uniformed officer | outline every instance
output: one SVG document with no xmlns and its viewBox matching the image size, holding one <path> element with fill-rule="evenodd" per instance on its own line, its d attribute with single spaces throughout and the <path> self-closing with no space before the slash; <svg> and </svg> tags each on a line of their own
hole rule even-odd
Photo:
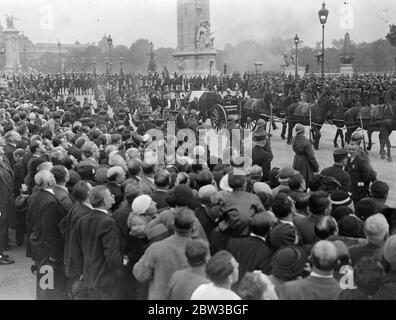
<svg viewBox="0 0 396 320">
<path fill-rule="evenodd" d="M 351 178 L 350 176 L 344 169 L 348 161 L 348 151 L 342 148 L 338 148 L 333 151 L 333 156 L 334 162 L 333 166 L 326 168 L 322 170 L 321 174 L 325 176 L 330 176 L 334 178 L 341 184 L 341 188 L 346 192 L 350 192 Z"/>
<path fill-rule="evenodd" d="M 345 170 L 351 177 L 351 187 L 352 199 L 356 209 L 356 203 L 361 199 L 369 196 L 369 187 L 370 183 L 376 180 L 377 174 L 372 167 L 368 159 L 362 157 L 358 155 L 359 146 L 355 144 L 349 144 L 347 148 L 349 154 L 349 158 L 346 165 Z"/>
</svg>

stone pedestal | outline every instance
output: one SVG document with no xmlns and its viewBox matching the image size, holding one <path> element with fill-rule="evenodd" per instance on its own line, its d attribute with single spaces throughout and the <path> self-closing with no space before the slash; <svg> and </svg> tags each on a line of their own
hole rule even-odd
<svg viewBox="0 0 396 320">
<path fill-rule="evenodd" d="M 203 75 L 214 74 L 220 74 L 216 67 L 216 51 L 213 47 L 213 37 L 210 31 L 210 13 L 209 0 L 177 0 L 177 48 L 173 55 L 176 65 L 176 69 L 179 74 L 190 75 Z M 210 61 L 213 61 L 212 68 L 211 65 Z"/>
<path fill-rule="evenodd" d="M 208 50 L 206 51 L 199 51 L 181 52 L 177 52 L 173 54 L 175 60 L 178 73 L 191 76 L 198 75 L 207 75 L 211 73 L 212 75 L 219 74 L 219 72 L 216 67 L 216 63 L 215 59 L 216 55 L 216 50 Z M 210 61 L 213 61 L 212 67 L 210 67 Z"/>
<path fill-rule="evenodd" d="M 353 65 L 351 64 L 341 64 L 340 69 L 340 74 L 342 74 L 352 76 L 354 72 L 353 67 Z"/>
<path fill-rule="evenodd" d="M 293 78 L 295 75 L 295 66 L 291 65 L 289 66 L 283 66 L 283 71 L 287 77 L 288 76 L 291 75 Z M 300 66 L 297 67 L 297 72 L 300 78 L 303 78 L 305 74 L 305 68 Z"/>
<path fill-rule="evenodd" d="M 19 31 L 13 27 L 9 27 L 4 31 L 5 41 L 5 48 L 6 62 L 4 72 L 9 74 L 18 73 L 22 72 L 22 68 L 20 62 L 19 46 L 18 37 Z"/>
</svg>

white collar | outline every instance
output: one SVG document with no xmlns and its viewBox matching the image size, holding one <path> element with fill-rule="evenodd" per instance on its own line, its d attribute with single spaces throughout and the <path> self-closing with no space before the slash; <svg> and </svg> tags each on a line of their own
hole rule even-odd
<svg viewBox="0 0 396 320">
<path fill-rule="evenodd" d="M 48 192 L 54 195 L 55 195 L 53 189 L 49 188 L 44 188 L 46 189 L 41 189 Z"/>
<path fill-rule="evenodd" d="M 260 239 L 265 242 L 267 240 L 265 238 L 259 235 L 253 234 L 255 233 L 250 233 L 251 238 L 252 237 L 255 237 Z"/>
<path fill-rule="evenodd" d="M 107 215 L 108 215 L 108 211 L 104 209 L 97 208 L 93 208 L 93 210 L 100 211 L 106 214 Z"/>
<path fill-rule="evenodd" d="M 310 276 L 320 278 L 324 278 L 328 279 L 329 278 L 333 278 L 333 274 L 329 275 L 322 275 L 317 273 L 313 271 L 310 274 Z"/>
<path fill-rule="evenodd" d="M 280 220 L 278 221 L 285 224 L 288 224 L 294 227 L 294 223 L 290 221 Z"/>
<path fill-rule="evenodd" d="M 95 209 L 91 206 L 91 204 L 90 203 L 80 203 L 83 205 L 93 210 Z"/>
</svg>

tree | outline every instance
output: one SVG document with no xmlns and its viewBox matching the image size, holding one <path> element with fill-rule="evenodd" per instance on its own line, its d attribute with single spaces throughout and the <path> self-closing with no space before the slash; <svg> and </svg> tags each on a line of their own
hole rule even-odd
<svg viewBox="0 0 396 320">
<path fill-rule="evenodd" d="M 389 26 L 389 30 L 390 29 L 387 35 L 386 34 L 386 39 L 389 41 L 392 46 L 396 46 L 396 25 L 393 24 Z"/>
<path fill-rule="evenodd" d="M 131 62 L 137 70 L 141 71 L 145 71 L 148 63 L 147 51 L 151 42 L 147 39 L 139 39 L 131 45 L 130 50 L 130 60 Z"/>
</svg>

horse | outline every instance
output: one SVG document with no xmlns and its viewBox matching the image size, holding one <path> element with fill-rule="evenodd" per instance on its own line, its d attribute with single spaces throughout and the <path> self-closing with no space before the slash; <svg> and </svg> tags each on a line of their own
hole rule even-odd
<svg viewBox="0 0 396 320">
<path fill-rule="evenodd" d="M 287 109 L 288 132 L 287 143 L 290 144 L 292 143 L 293 133 L 293 129 L 296 124 L 299 123 L 303 125 L 311 126 L 311 132 L 313 144 L 315 150 L 319 150 L 319 143 L 321 136 L 320 131 L 325 121 L 330 118 L 331 112 L 331 108 L 334 108 L 334 101 L 332 97 L 329 93 L 324 93 L 313 103 L 308 103 L 305 98 L 305 96 L 302 97 L 302 101 L 298 103 L 294 103 L 290 105 Z"/>
<path fill-rule="evenodd" d="M 344 115 L 346 111 L 348 108 L 346 103 L 339 98 L 338 98 L 335 103 L 333 108 L 330 108 L 331 114 L 331 124 L 335 125 L 337 129 L 335 137 L 333 140 L 334 149 L 339 147 L 338 142 L 338 138 L 340 138 L 341 143 L 341 147 L 344 148 L 345 146 L 345 140 L 344 133 L 343 129 L 345 125 Z"/>
<path fill-rule="evenodd" d="M 264 96 L 264 99 L 246 99 L 242 100 L 241 106 L 242 110 L 242 118 L 240 122 L 244 124 L 244 128 L 254 130 L 256 126 L 256 120 L 261 118 L 268 122 L 270 120 L 274 130 L 277 129 L 274 120 L 271 121 L 271 116 L 279 118 L 286 118 L 286 109 L 289 104 L 293 102 L 288 97 L 284 98 L 277 94 L 273 93 L 274 94 L 269 93 Z M 282 132 L 281 136 L 284 141 L 286 139 L 285 135 L 286 133 L 287 123 L 285 120 L 282 124 Z"/>
<path fill-rule="evenodd" d="M 367 130 L 368 142 L 367 150 L 371 150 L 372 146 L 372 132 L 379 131 L 380 148 L 379 153 L 381 155 L 381 159 L 386 159 L 390 162 L 392 162 L 390 136 L 393 130 L 396 130 L 396 103 L 390 104 L 373 105 L 370 107 L 363 107 L 355 106 L 347 110 L 344 115 L 345 123 L 347 130 L 345 137 L 347 142 L 349 142 L 354 131 L 359 127 L 363 130 Z M 387 149 L 385 153 L 385 145 Z"/>
</svg>

